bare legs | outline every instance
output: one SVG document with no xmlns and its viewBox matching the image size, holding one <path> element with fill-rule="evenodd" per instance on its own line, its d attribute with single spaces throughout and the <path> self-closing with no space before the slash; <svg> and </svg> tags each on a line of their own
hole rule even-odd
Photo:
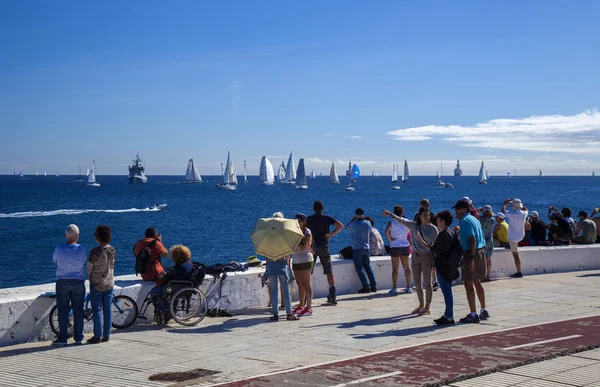
<svg viewBox="0 0 600 387">
<path fill-rule="evenodd" d="M 308 309 L 312 309 L 312 298 L 311 275 L 311 270 L 294 270 L 294 275 L 296 279 L 297 284 L 299 293 L 299 306 L 304 308 L 305 307 Z"/>
</svg>

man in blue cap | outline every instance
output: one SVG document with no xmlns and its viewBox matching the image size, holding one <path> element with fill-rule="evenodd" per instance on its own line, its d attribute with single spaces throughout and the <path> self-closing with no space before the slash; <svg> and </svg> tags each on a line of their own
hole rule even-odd
<svg viewBox="0 0 600 387">
<path fill-rule="evenodd" d="M 470 208 L 468 203 L 460 199 L 452 208 L 455 209 L 455 213 L 459 221 L 460 230 L 459 233 L 460 244 L 464 252 L 464 263 L 462 269 L 462 276 L 469 306 L 470 312 L 465 318 L 459 319 L 463 323 L 477 323 L 490 317 L 485 305 L 485 296 L 484 289 L 481 282 L 486 276 L 486 261 L 485 248 L 486 244 L 482 228 L 480 222 L 473 216 L 469 212 Z M 479 316 L 476 311 L 475 294 L 476 293 L 481 305 L 481 310 Z"/>
</svg>

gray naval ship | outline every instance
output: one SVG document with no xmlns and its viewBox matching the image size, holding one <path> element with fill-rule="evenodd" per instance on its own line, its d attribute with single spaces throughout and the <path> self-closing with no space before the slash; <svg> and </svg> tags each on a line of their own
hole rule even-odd
<svg viewBox="0 0 600 387">
<path fill-rule="evenodd" d="M 143 165 L 142 166 L 142 161 L 139 157 L 139 155 L 136 155 L 136 159 L 133 161 L 133 165 L 129 166 L 129 183 L 135 184 L 140 183 L 147 183 L 147 178 L 145 174 L 145 169 Z"/>
</svg>

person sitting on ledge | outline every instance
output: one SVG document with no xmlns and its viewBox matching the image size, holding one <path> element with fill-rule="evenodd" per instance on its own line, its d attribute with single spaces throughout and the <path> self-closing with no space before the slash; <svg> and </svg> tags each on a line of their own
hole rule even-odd
<svg viewBox="0 0 600 387">
<path fill-rule="evenodd" d="M 547 245 L 547 240 L 546 236 L 547 230 L 546 225 L 543 221 L 539 219 L 539 213 L 536 211 L 532 211 L 530 214 L 530 223 L 531 227 L 530 240 L 530 246 L 543 245 Z"/>
<path fill-rule="evenodd" d="M 161 234 L 157 233 L 156 229 L 152 227 L 145 229 L 145 236 L 135 244 L 133 250 L 136 257 L 140 254 L 141 250 L 145 248 L 155 240 L 154 244 L 150 249 L 151 253 L 150 259 L 150 263 L 145 272 L 141 273 L 142 279 L 146 281 L 155 281 L 159 278 L 159 274 L 164 271 L 162 264 L 161 258 L 168 258 L 168 252 L 162 243 L 162 238 Z"/>
<path fill-rule="evenodd" d="M 578 215 L 580 222 L 576 225 L 574 234 L 573 239 L 574 242 L 580 244 L 594 244 L 596 241 L 597 232 L 596 225 L 594 221 L 588 218 L 588 214 L 584 211 L 579 211 Z"/>
<path fill-rule="evenodd" d="M 552 241 L 554 245 L 570 245 L 571 243 L 572 232 L 567 222 L 560 213 L 556 212 L 552 212 L 550 216 L 552 222 L 548 225 L 549 231 L 549 236 Z"/>
<path fill-rule="evenodd" d="M 380 233 L 374 226 L 374 221 L 369 215 L 364 218 L 370 222 L 372 226 L 369 237 L 370 243 L 369 241 L 370 247 L 370 256 L 379 256 L 385 254 L 385 249 L 384 242 Z"/>
<path fill-rule="evenodd" d="M 508 232 L 509 227 L 505 220 L 505 213 L 499 212 L 494 215 L 496 222 L 496 226 L 495 224 L 493 233 L 494 241 L 494 246 L 499 247 L 509 247 Z"/>
<path fill-rule="evenodd" d="M 596 243 L 600 243 L 600 206 L 599 208 L 595 208 L 592 212 L 589 218 L 590 219 L 595 223 L 596 227 Z"/>
</svg>

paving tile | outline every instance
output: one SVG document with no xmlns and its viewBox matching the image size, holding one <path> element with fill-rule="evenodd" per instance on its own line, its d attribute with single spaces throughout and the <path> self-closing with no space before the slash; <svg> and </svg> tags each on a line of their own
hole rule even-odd
<svg viewBox="0 0 600 387">
<path fill-rule="evenodd" d="M 451 386 L 456 387 L 505 387 L 514 386 L 520 383 L 528 381 L 529 379 L 528 377 L 519 375 L 507 374 L 501 372 L 497 373 L 490 374 L 475 378 L 451 384 Z"/>
<path fill-rule="evenodd" d="M 585 367 L 581 367 L 560 373 L 551 375 L 544 377 L 545 380 L 568 384 L 575 386 L 586 386 L 593 383 L 600 383 L 600 365 L 596 361 L 595 364 Z"/>
<path fill-rule="evenodd" d="M 568 356 L 556 358 L 541 362 L 534 363 L 519 367 L 514 368 L 504 371 L 507 373 L 531 377 L 532 378 L 545 378 L 548 376 L 587 366 L 594 365 L 600 366 L 600 362 L 594 360 Z"/>
</svg>

